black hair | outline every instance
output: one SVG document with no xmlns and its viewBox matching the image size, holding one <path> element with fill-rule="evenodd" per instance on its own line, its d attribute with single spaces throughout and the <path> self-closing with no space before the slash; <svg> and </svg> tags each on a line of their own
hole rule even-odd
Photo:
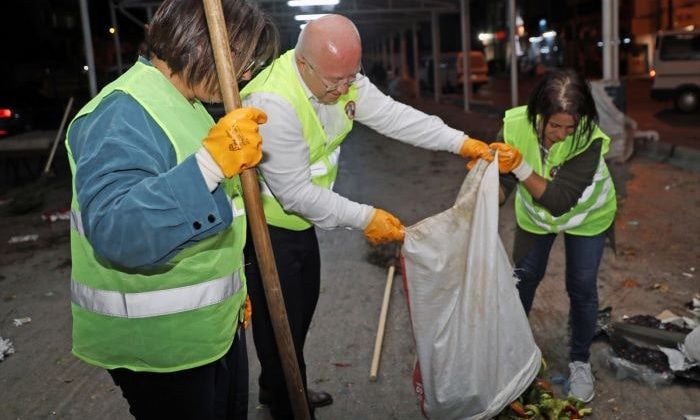
<svg viewBox="0 0 700 420">
<path fill-rule="evenodd" d="M 577 123 L 573 135 L 573 141 L 572 154 L 584 147 L 593 132 L 598 120 L 598 115 L 592 94 L 589 85 L 586 80 L 573 70 L 565 69 L 548 72 L 532 91 L 528 100 L 527 110 L 528 120 L 538 135 L 539 141 L 543 140 L 544 130 L 552 115 L 559 113 L 565 113 L 571 115 Z"/>
<path fill-rule="evenodd" d="M 146 51 L 149 58 L 156 57 L 164 61 L 175 75 L 180 75 L 190 88 L 203 82 L 208 92 L 220 92 L 204 9 L 202 0 L 166 0 L 160 5 L 148 27 L 146 38 Z M 259 68 L 278 54 L 279 43 L 277 30 L 268 16 L 249 0 L 222 0 L 225 24 L 237 73 L 235 77 L 239 80 L 248 63 L 253 62 Z"/>
</svg>

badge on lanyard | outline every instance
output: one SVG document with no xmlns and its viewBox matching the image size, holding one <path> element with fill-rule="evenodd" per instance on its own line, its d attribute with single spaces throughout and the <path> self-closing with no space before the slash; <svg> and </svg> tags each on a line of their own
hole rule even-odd
<svg viewBox="0 0 700 420">
<path fill-rule="evenodd" d="M 356 107 L 355 102 L 351 100 L 352 101 L 348 101 L 344 108 L 346 115 L 350 120 L 354 120 Z"/>
<path fill-rule="evenodd" d="M 559 166 L 555 166 L 550 169 L 550 173 L 549 174 L 551 179 L 554 179 L 558 172 L 561 166 L 560 164 Z"/>
</svg>

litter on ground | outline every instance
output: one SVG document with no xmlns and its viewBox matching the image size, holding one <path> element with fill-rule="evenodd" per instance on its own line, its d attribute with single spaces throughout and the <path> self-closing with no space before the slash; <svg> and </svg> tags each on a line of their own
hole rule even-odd
<svg viewBox="0 0 700 420">
<path fill-rule="evenodd" d="M 14 349 L 12 343 L 9 339 L 5 339 L 0 336 L 0 361 L 3 361 L 6 355 L 9 355 L 14 353 Z"/>
<path fill-rule="evenodd" d="M 36 234 L 31 234 L 29 235 L 25 235 L 15 236 L 11 237 L 7 244 L 10 244 L 21 243 L 25 242 L 36 241 L 40 235 Z"/>
<path fill-rule="evenodd" d="M 18 327 L 30 322 L 31 322 L 31 317 L 23 317 L 21 318 L 15 318 L 13 321 L 13 325 L 16 327 Z"/>
</svg>

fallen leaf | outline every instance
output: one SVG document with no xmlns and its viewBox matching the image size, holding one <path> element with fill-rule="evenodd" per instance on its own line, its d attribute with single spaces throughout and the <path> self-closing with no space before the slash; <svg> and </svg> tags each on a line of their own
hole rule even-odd
<svg viewBox="0 0 700 420">
<path fill-rule="evenodd" d="M 669 288 L 667 284 L 665 283 L 654 283 L 651 287 L 651 289 L 656 290 L 657 290 L 661 293 L 667 293 L 669 290 Z"/>
<path fill-rule="evenodd" d="M 622 247 L 618 247 L 618 252 L 620 256 L 636 256 L 636 249 L 631 247 L 624 247 L 620 246 Z"/>
<path fill-rule="evenodd" d="M 639 283 L 636 280 L 632 279 L 625 279 L 622 284 L 623 288 L 634 288 L 639 287 Z"/>
<path fill-rule="evenodd" d="M 659 313 L 654 317 L 660 321 L 665 322 L 668 322 L 664 320 L 666 320 L 675 318 L 679 317 L 671 311 L 667 309 L 666 309 Z"/>
</svg>

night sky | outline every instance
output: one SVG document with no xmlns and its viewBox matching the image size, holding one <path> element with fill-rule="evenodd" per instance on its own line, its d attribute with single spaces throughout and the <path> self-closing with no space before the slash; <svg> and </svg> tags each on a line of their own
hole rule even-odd
<svg viewBox="0 0 700 420">
<path fill-rule="evenodd" d="M 2 0 L 0 4 L 0 34 L 3 44 L 3 58 L 0 64 L 0 94 L 9 90 L 31 90 L 45 88 L 50 84 L 54 95 L 66 97 L 72 94 L 87 94 L 87 76 L 82 67 L 86 64 L 78 0 Z M 98 85 L 102 85 L 116 74 L 113 37 L 108 31 L 110 24 L 108 0 L 88 0 L 95 55 Z M 496 29 L 489 26 L 501 26 L 504 22 L 498 22 L 505 12 L 505 0 L 485 2 L 471 0 L 473 41 L 477 32 Z M 117 13 L 123 55 L 125 64 L 136 59 L 136 49 L 143 36 L 143 30 L 134 22 Z M 441 41 L 443 51 L 454 51 L 460 49 L 459 15 L 441 15 Z M 551 20 L 564 18 L 554 13 L 550 0 L 523 3 L 523 13 L 529 13 L 525 23 L 536 22 L 542 17 L 547 17 Z M 423 24 L 421 47 L 430 49 L 429 25 Z M 145 10 L 129 9 L 130 13 L 145 21 Z"/>
</svg>

